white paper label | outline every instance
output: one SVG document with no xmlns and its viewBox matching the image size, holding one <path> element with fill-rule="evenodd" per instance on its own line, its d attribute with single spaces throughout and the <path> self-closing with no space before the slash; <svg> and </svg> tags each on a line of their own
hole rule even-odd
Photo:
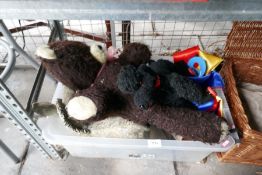
<svg viewBox="0 0 262 175">
<path fill-rule="evenodd" d="M 222 145 L 224 147 L 226 147 L 230 142 L 227 140 L 223 142 Z"/>
<path fill-rule="evenodd" d="M 158 139 L 154 140 L 148 140 L 148 147 L 151 148 L 158 148 L 162 146 L 161 141 L 162 140 L 156 140 Z"/>
</svg>

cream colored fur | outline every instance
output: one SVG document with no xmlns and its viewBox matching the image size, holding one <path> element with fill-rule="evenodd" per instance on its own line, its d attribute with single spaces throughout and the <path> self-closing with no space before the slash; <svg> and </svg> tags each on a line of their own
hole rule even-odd
<svg viewBox="0 0 262 175">
<path fill-rule="evenodd" d="M 86 97 L 82 96 L 78 96 L 71 99 L 67 105 L 67 110 L 70 117 L 73 117 L 78 120 L 85 120 L 91 117 L 96 115 L 97 111 L 97 108 L 94 102 L 90 99 Z"/>
<path fill-rule="evenodd" d="M 100 49 L 98 46 L 99 45 L 92 45 L 90 48 L 90 52 L 96 59 L 98 61 L 103 64 L 106 62 L 106 56 L 105 51 Z"/>
<path fill-rule="evenodd" d="M 48 45 L 43 45 L 39 47 L 38 47 L 35 53 L 36 56 L 46 59 L 52 60 L 56 59 L 56 56 L 54 50 L 50 49 Z"/>
</svg>

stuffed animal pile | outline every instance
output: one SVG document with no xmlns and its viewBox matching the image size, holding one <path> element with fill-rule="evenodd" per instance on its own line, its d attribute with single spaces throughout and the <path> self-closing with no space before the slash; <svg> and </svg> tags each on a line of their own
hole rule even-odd
<svg viewBox="0 0 262 175">
<path fill-rule="evenodd" d="M 150 61 L 151 53 L 149 49 L 146 45 L 139 43 L 135 43 L 127 44 L 120 55 L 117 52 L 118 59 L 107 59 L 107 52 L 100 46 L 88 46 L 83 43 L 72 41 L 59 41 L 38 49 L 36 55 L 41 59 L 44 66 L 49 73 L 58 80 L 75 91 L 73 98 L 66 104 L 66 108 L 62 111 L 66 122 L 74 128 L 78 130 L 88 130 L 88 126 L 95 122 L 100 121 L 113 115 L 120 116 L 125 119 L 130 120 L 138 124 L 151 125 L 163 130 L 167 133 L 174 135 L 180 135 L 185 140 L 194 140 L 217 144 L 226 133 L 226 124 L 222 117 L 217 116 L 214 112 L 198 111 L 200 105 L 210 101 L 213 97 L 209 92 L 193 79 L 186 77 L 193 74 L 198 75 L 200 74 L 197 68 L 189 66 L 185 61 L 181 60 L 174 63 L 162 60 L 154 62 Z"/>
<path fill-rule="evenodd" d="M 118 87 L 123 93 L 128 93 L 134 95 L 134 102 L 136 106 L 142 109 L 147 109 L 154 104 L 167 105 L 167 106 L 195 108 L 192 102 L 203 104 L 208 98 L 209 94 L 192 80 L 180 74 L 189 75 L 188 68 L 186 64 L 182 62 L 174 64 L 166 60 L 159 60 L 148 65 L 142 64 L 136 68 L 135 66 L 131 65 L 125 66 L 121 68 L 117 81 Z"/>
</svg>

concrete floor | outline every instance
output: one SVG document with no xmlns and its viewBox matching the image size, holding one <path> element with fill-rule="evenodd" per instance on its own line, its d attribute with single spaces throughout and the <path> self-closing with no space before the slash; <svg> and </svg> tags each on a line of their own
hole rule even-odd
<svg viewBox="0 0 262 175">
<path fill-rule="evenodd" d="M 219 174 L 236 175 L 262 174 L 262 167 L 260 167 L 249 165 L 236 164 L 222 163 L 218 162 L 215 154 L 209 156 L 207 162 L 204 164 L 177 162 L 176 163 L 164 161 L 138 160 L 105 159 L 98 159 L 78 158 L 69 156 L 67 160 L 60 161 L 56 161 L 44 158 L 41 153 L 31 146 L 30 145 L 27 152 L 25 161 L 22 163 L 16 164 L 12 162 L 10 158 L 5 155 L 1 150 L 0 153 L 0 165 L 1 175 L 15 175 L 19 174 L 26 175 L 44 175 L 48 174 L 53 175 L 68 175 L 83 174 L 102 175 L 106 174 L 113 175 L 118 175 L 122 174 L 129 175 L 142 175 L 146 174 L 155 175 L 161 174 L 162 175 L 201 175 L 206 174 L 215 175 Z M 16 69 L 8 81 L 7 85 L 20 101 L 25 105 L 31 89 L 36 73 L 33 69 Z M 23 136 L 19 133 L 17 129 L 4 118 L 0 118 L 0 137 L 14 152 L 17 156 L 21 157 L 27 149 L 27 143 Z M 49 101 L 51 98 L 54 91 L 55 85 L 52 81 L 46 79 L 44 83 L 43 88 L 39 101 Z"/>
</svg>

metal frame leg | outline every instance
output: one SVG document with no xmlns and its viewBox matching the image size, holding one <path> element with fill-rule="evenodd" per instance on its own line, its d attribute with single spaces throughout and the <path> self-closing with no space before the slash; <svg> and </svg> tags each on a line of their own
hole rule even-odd
<svg viewBox="0 0 262 175">
<path fill-rule="evenodd" d="M 42 86 L 45 76 L 46 72 L 43 66 L 41 65 L 39 69 L 33 86 L 27 103 L 26 111 L 27 111 L 29 116 L 32 116 L 33 114 L 33 112 L 31 108 L 32 107 L 32 103 L 37 101 L 40 93 L 41 91 Z M 59 40 L 63 40 L 64 37 L 63 32 L 63 27 L 61 26 L 60 25 L 59 21 L 53 20 L 55 21 L 49 21 L 51 29 L 51 34 L 49 38 L 48 43 L 55 41 L 58 37 Z"/>
<path fill-rule="evenodd" d="M 29 116 L 32 116 L 33 114 L 32 107 L 32 103 L 36 102 L 38 100 L 41 90 L 42 86 L 45 76 L 46 71 L 45 70 L 43 66 L 41 65 L 39 69 L 33 86 L 27 103 L 26 111 L 27 111 Z"/>
<path fill-rule="evenodd" d="M 131 25 L 131 21 L 122 21 L 122 44 L 123 48 L 126 44 L 130 43 L 130 39 Z"/>
<path fill-rule="evenodd" d="M 46 142 L 42 136 L 41 131 L 30 117 L 29 114 L 32 114 L 30 107 L 27 107 L 29 111 L 26 111 L 7 87 L 1 79 L 0 81 L 0 110 L 8 120 L 10 120 L 29 141 L 34 146 L 47 157 L 54 159 L 60 159 L 63 157 L 55 149 L 53 146 Z M 33 87 L 28 101 L 28 106 L 31 106 L 31 103 L 37 100 L 41 89 L 45 74 L 45 71 L 41 65 Z M 51 21 L 54 25 L 51 26 L 52 28 L 50 37 L 48 42 L 54 41 L 58 37 L 60 40 L 63 39 L 63 32 L 60 25 L 60 27 L 57 26 L 61 24 L 57 21 Z M 14 46 L 18 44 L 14 40 L 11 35 L 8 34 L 7 29 L 4 24 L 2 20 L 0 20 L 0 29 L 2 29 L 2 32 L 5 37 L 7 36 L 7 39 Z M 18 46 L 22 51 L 22 53 L 18 51 L 21 54 L 30 59 L 32 58 L 26 53 Z"/>
<path fill-rule="evenodd" d="M 4 115 L 8 119 L 19 129 L 19 131 L 23 133 L 27 138 L 38 150 L 44 154 L 44 156 L 49 157 L 55 159 L 60 159 L 61 157 L 58 152 L 54 149 L 54 147 L 47 143 L 43 137 L 42 136 L 41 131 L 33 121 L 28 115 L 21 105 L 11 92 L 9 90 L 4 83 L 0 79 L 0 100 L 1 108 L 0 110 Z"/>
<path fill-rule="evenodd" d="M 20 161 L 20 159 L 10 150 L 12 149 L 8 149 L 10 148 L 0 139 L 0 148 L 2 148 L 2 149 L 15 163 L 19 163 Z"/>
<path fill-rule="evenodd" d="M 59 24 L 61 23 L 57 20 L 50 20 L 49 22 L 50 26 L 52 29 L 53 31 L 54 29 L 54 35 L 56 35 L 49 38 L 52 39 L 47 42 L 49 42 L 54 41 L 57 37 L 59 40 L 63 40 L 66 39 L 64 33 L 64 29 L 62 24 Z"/>
</svg>

